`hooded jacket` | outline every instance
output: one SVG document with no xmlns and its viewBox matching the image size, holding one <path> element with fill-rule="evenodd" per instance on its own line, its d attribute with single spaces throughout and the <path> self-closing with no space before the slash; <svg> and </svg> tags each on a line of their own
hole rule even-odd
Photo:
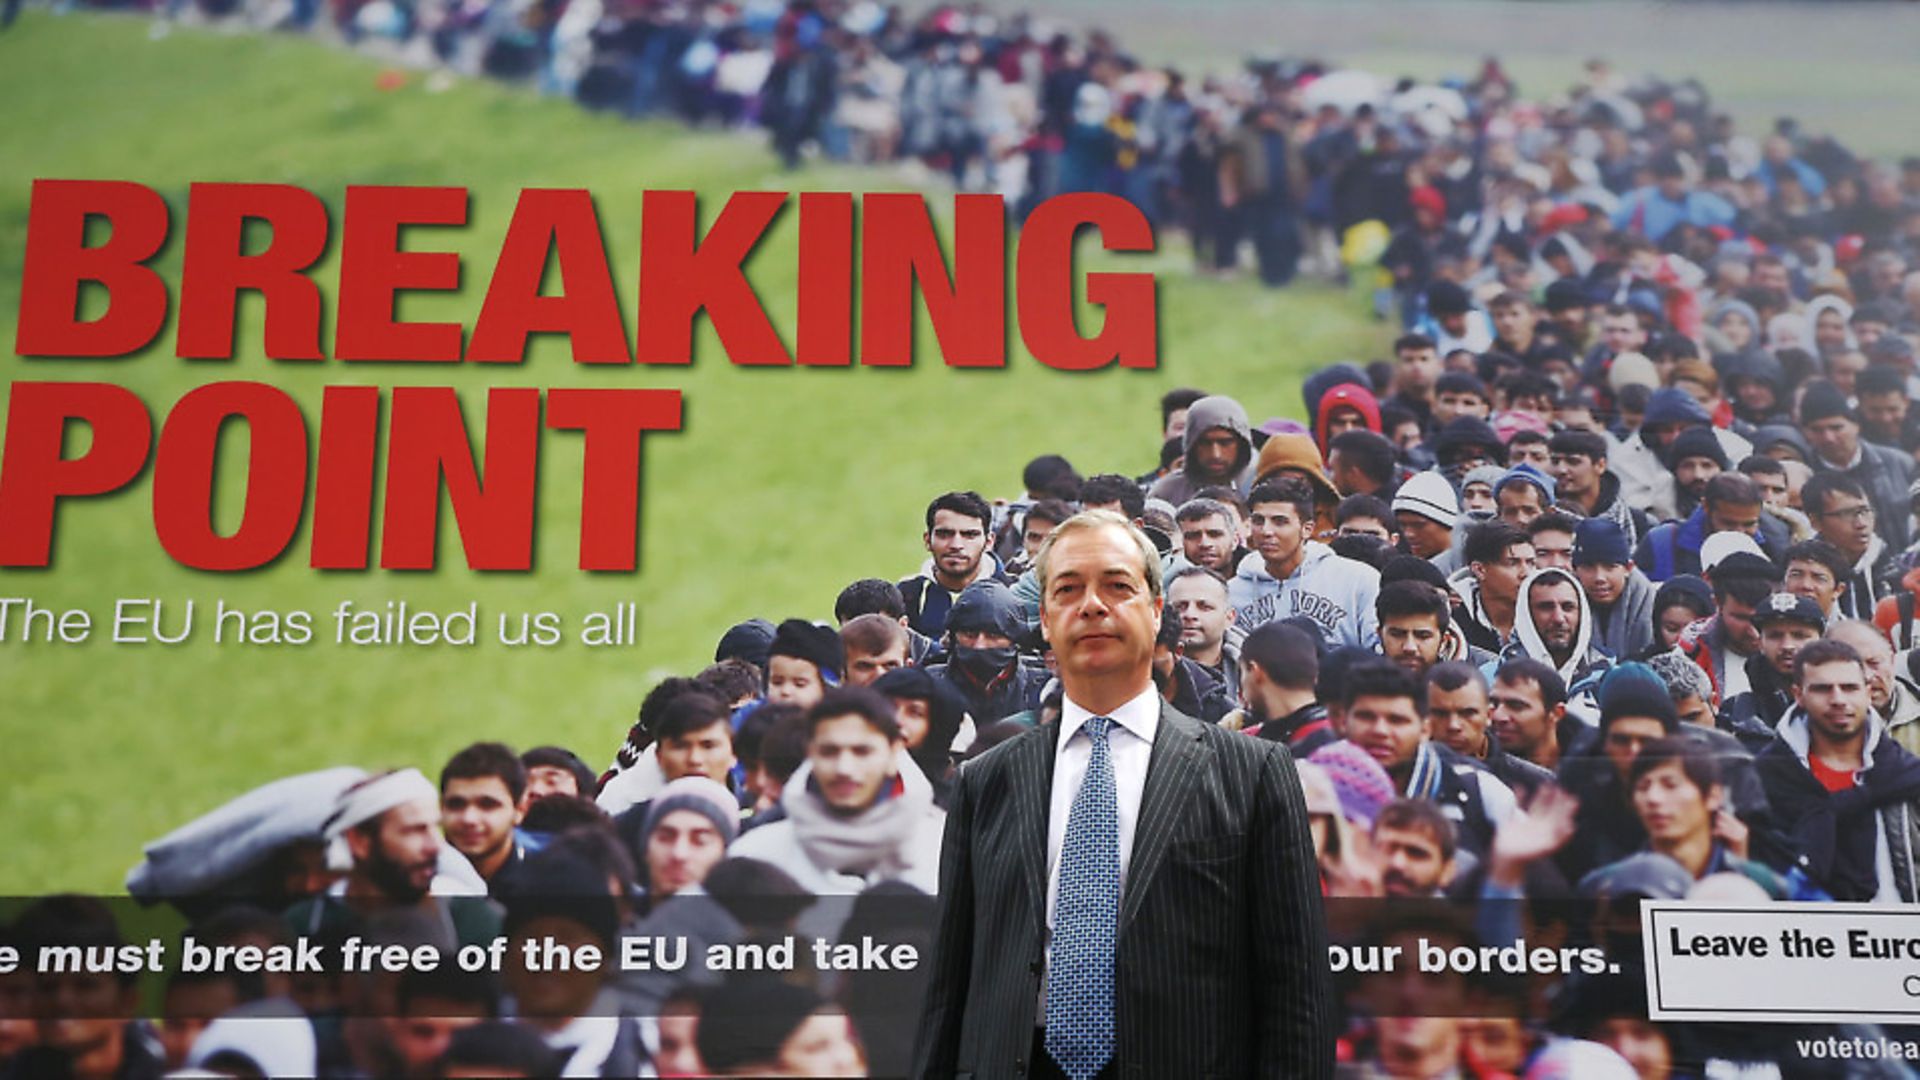
<svg viewBox="0 0 1920 1080">
<path fill-rule="evenodd" d="M 1629 570 L 1621 594 L 1607 610 L 1594 609 L 1597 624 L 1594 642 L 1617 658 L 1637 655 L 1654 642 L 1654 600 L 1657 589 L 1637 567 Z"/>
<path fill-rule="evenodd" d="M 1898 559 L 1881 536 L 1876 534 L 1871 539 L 1867 549 L 1855 563 L 1846 582 L 1847 587 L 1836 603 L 1836 612 L 1846 617 L 1872 621 L 1882 600 L 1898 594 L 1901 578 L 1901 569 Z"/>
<path fill-rule="evenodd" d="M 1310 540 L 1305 542 L 1302 562 L 1284 582 L 1269 574 L 1262 554 L 1255 552 L 1242 559 L 1230 584 L 1229 599 L 1236 612 L 1237 625 L 1249 631 L 1269 621 L 1302 614 L 1314 620 L 1330 645 L 1373 649 L 1379 639 L 1375 603 L 1379 589 L 1379 572 L 1369 565 L 1339 556 L 1324 544 Z"/>
<path fill-rule="evenodd" d="M 1600 475 L 1598 493 L 1591 513 L 1584 516 L 1612 520 L 1626 535 L 1630 547 L 1637 545 L 1655 524 L 1644 511 L 1630 506 L 1621 498 L 1622 485 L 1619 476 L 1610 468 Z"/>
<path fill-rule="evenodd" d="M 1750 327 L 1749 343 L 1745 348 L 1752 349 L 1764 341 L 1764 328 L 1757 312 L 1751 305 L 1737 299 L 1729 298 L 1715 303 L 1706 313 L 1704 336 L 1716 359 L 1740 354 L 1725 337 L 1719 325 L 1727 315 L 1732 314 L 1741 317 Z"/>
<path fill-rule="evenodd" d="M 1339 407 L 1349 407 L 1358 411 L 1363 418 L 1368 430 L 1379 433 L 1382 426 L 1379 404 L 1374 395 L 1364 387 L 1348 383 L 1334 386 L 1319 399 L 1315 414 L 1314 437 L 1323 457 L 1330 453 L 1328 427 L 1332 412 Z"/>
<path fill-rule="evenodd" d="M 1466 649 L 1497 655 L 1511 642 L 1511 633 L 1504 638 L 1487 619 L 1480 594 L 1480 584 L 1469 565 L 1447 576 L 1448 587 L 1459 600 L 1454 604 L 1452 624 L 1449 629 L 1457 634 Z M 1442 659 L 1468 659 L 1465 655 L 1450 657 L 1443 655 Z"/>
<path fill-rule="evenodd" d="M 1851 789 L 1830 793 L 1812 774 L 1808 762 L 1810 739 L 1807 714 L 1797 706 L 1782 719 L 1774 739 L 1755 759 L 1775 813 L 1801 857 L 1801 868 L 1836 900 L 1914 902 L 1920 891 L 1915 855 L 1920 852 L 1914 801 L 1920 798 L 1920 760 L 1886 736 L 1883 720 L 1870 713 L 1861 769 Z"/>
<path fill-rule="evenodd" d="M 1188 409 L 1187 424 L 1183 436 L 1183 452 L 1187 455 L 1182 471 L 1162 477 L 1149 488 L 1148 496 L 1163 499 L 1177 507 L 1194 497 L 1198 490 L 1221 482 L 1195 475 L 1191 452 L 1194 445 L 1204 433 L 1220 427 L 1228 430 L 1238 441 L 1235 463 L 1226 482 L 1245 495 L 1250 487 L 1254 453 L 1249 418 L 1240 403 L 1224 395 L 1213 395 L 1194 402 Z"/>
<path fill-rule="evenodd" d="M 1594 643 L 1595 618 L 1584 591 L 1570 572 L 1556 567 L 1535 569 L 1521 583 L 1516 611 L 1513 639 L 1502 652 L 1501 660 L 1529 657 L 1554 667 L 1566 686 L 1568 715 L 1577 717 L 1590 726 L 1598 724 L 1599 712 L 1596 696 L 1599 679 L 1614 665 L 1612 656 Z M 1573 584 L 1580 612 L 1580 622 L 1570 655 L 1563 663 L 1554 661 L 1534 621 L 1528 599 L 1535 584 L 1550 577 L 1557 577 Z M 1485 671 L 1490 680 L 1494 671 Z"/>
<path fill-rule="evenodd" d="M 1831 465 L 1816 453 L 1808 456 L 1808 463 L 1815 472 L 1840 471 L 1862 486 L 1870 503 L 1878 509 L 1877 534 L 1895 551 L 1905 550 L 1909 542 L 1909 488 L 1913 481 L 1913 458 L 1904 452 L 1874 443 L 1862 437 L 1858 441 L 1858 462 L 1844 469 Z"/>
<path fill-rule="evenodd" d="M 1617 445 L 1609 447 L 1609 468 L 1620 477 L 1620 496 L 1631 506 L 1661 520 L 1677 518 L 1674 477 L 1661 455 L 1643 439 L 1646 428 L 1665 424 L 1712 425 L 1712 418 L 1689 394 L 1677 388 L 1667 387 L 1652 392 L 1642 422 L 1642 428 Z M 1714 428 L 1714 433 L 1729 461 L 1740 462 L 1752 453 L 1752 443 L 1726 429 Z"/>
</svg>

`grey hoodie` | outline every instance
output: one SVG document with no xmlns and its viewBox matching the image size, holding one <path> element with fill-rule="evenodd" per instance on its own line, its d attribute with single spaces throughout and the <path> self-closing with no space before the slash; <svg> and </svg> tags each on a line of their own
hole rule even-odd
<svg viewBox="0 0 1920 1080">
<path fill-rule="evenodd" d="M 1220 394 L 1199 399 L 1188 409 L 1187 424 L 1183 437 L 1183 451 L 1190 455 L 1193 446 L 1202 434 L 1215 428 L 1227 428 L 1239 442 L 1238 459 L 1231 482 L 1243 497 L 1249 491 L 1255 459 L 1251 435 L 1251 426 L 1245 409 L 1234 399 Z M 1204 487 L 1212 486 L 1217 482 L 1192 475 L 1193 464 L 1189 457 L 1181 472 L 1168 474 L 1153 484 L 1148 493 L 1150 497 L 1164 499 L 1177 507 L 1194 497 Z"/>
<path fill-rule="evenodd" d="M 1654 642 L 1653 605 L 1657 588 L 1638 568 L 1629 570 L 1621 596 L 1606 610 L 1593 609 L 1598 625 L 1593 642 L 1619 658 L 1635 657 Z"/>
</svg>

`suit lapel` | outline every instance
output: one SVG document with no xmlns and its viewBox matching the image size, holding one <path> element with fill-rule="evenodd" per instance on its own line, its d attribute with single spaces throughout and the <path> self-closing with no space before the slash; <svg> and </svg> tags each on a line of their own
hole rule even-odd
<svg viewBox="0 0 1920 1080">
<path fill-rule="evenodd" d="M 1044 932 L 1047 889 L 1046 849 L 1051 788 L 1059 726 L 1057 722 L 1041 726 L 1037 732 L 1021 739 L 1015 749 L 1013 795 L 1016 815 L 1019 858 L 1024 882 L 1036 923 Z"/>
<path fill-rule="evenodd" d="M 1153 744 L 1119 916 L 1119 930 L 1123 934 L 1140 907 L 1146 891 L 1164 857 L 1173 832 L 1197 786 L 1203 754 L 1201 724 L 1163 705 L 1159 730 Z"/>
</svg>

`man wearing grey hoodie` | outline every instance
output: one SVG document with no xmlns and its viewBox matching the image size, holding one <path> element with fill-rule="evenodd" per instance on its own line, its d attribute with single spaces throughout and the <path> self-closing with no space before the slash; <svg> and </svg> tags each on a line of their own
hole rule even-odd
<svg viewBox="0 0 1920 1080">
<path fill-rule="evenodd" d="M 1255 459 L 1248 416 L 1244 408 L 1232 398 L 1215 394 L 1196 401 L 1187 410 L 1187 427 L 1182 435 L 1184 453 L 1182 470 L 1162 477 L 1148 491 L 1149 497 L 1163 499 L 1175 506 L 1180 506 L 1196 496 L 1204 487 L 1229 486 L 1243 493 L 1249 489 Z"/>
<path fill-rule="evenodd" d="M 1267 622 L 1299 615 L 1310 617 L 1330 645 L 1374 649 L 1378 639 L 1376 604 L 1380 575 L 1372 566 L 1334 554 L 1330 547 L 1310 539 L 1314 518 L 1314 493 L 1305 481 L 1289 477 L 1264 482 L 1249 495 L 1252 552 L 1240 564 L 1228 590 L 1237 624 L 1249 631 Z"/>
</svg>

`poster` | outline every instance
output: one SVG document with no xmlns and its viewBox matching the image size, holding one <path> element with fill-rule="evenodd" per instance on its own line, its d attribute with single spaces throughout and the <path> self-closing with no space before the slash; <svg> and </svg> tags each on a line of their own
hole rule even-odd
<svg viewBox="0 0 1920 1080">
<path fill-rule="evenodd" d="M 1274 92 L 1301 118 L 1343 116 L 1373 102 L 1411 139 L 1445 143 L 1498 84 L 1512 86 L 1511 134 L 1522 147 L 1571 93 L 1632 129 L 1692 109 L 1728 115 L 1754 151 L 1780 115 L 1891 169 L 1887 232 L 1912 240 L 1914 169 L 1900 170 L 1915 83 L 1898 7 L 1582 5 L 1035 5 L 1031 13 L 948 7 L 892 14 L 877 4 L 214 3 L 127 9 L 14 4 L 0 38 L 11 115 L 0 163 L 0 332 L 10 342 L 0 525 L 0 805 L 13 825 L 0 883 L 23 906 L 51 893 L 122 894 L 146 844 L 272 781 L 334 767 L 439 769 L 472 742 L 569 748 L 594 775 L 610 768 L 649 689 L 707 666 L 724 631 L 746 619 L 831 621 L 841 589 L 860 578 L 910 579 L 924 558 L 927 503 L 948 490 L 1020 502 L 1027 462 L 1060 453 L 1083 475 L 1151 473 L 1165 433 L 1161 395 L 1195 386 L 1242 401 L 1252 422 L 1305 419 L 1302 382 L 1328 364 L 1389 359 L 1399 317 L 1358 232 L 1326 228 L 1303 181 L 1286 235 L 1250 226 L 1221 205 L 1217 157 L 1194 168 L 1159 142 L 1170 64 L 1231 144 L 1240 106 Z M 1425 1068 L 1443 1056 L 1480 1074 L 1555 1066 L 1548 1043 L 1600 1027 L 1552 1017 L 1554 977 L 1457 1002 L 1425 976 L 1509 974 L 1498 951 L 1420 965 L 1474 910 L 1338 907 L 1335 920 L 1405 919 L 1407 966 L 1369 972 L 1371 938 L 1329 958 L 1354 973 L 1407 976 L 1347 1032 L 1353 1068 Z M 1803 1075 L 1898 1075 L 1906 990 L 1889 987 L 1860 1031 L 1823 1017 L 1740 1056 L 1758 1028 L 1720 1027 L 1706 1044 L 1671 1038 L 1640 1075 L 1713 1075 L 1709 1063 Z M 1634 938 L 1577 947 L 1584 910 L 1513 960 L 1534 977 L 1589 969 L 1636 1003 Z M 908 998 L 815 1063 L 826 1072 L 900 1060 L 914 1014 Z M 222 238 L 231 251 L 284 257 L 273 295 L 220 299 Z M 689 247 L 729 221 L 739 284 L 702 285 Z M 171 906 L 120 905 L 123 920 L 182 957 Z M 1276 288 L 1262 258 L 1297 242 L 1297 276 Z M 146 978 L 128 1014 L 163 1011 L 161 981 Z M 929 300 L 928 273 L 950 268 L 961 300 Z M 1044 196 L 1087 190 L 1122 201 L 1121 210 Z M 133 251 L 76 269 L 61 250 Z M 1072 224 L 1091 213 L 1106 226 L 1069 250 Z M 634 1035 L 657 1060 L 671 1023 Z M 582 328 L 516 337 L 531 317 Z M 533 314 L 535 291 L 579 301 Z M 1460 1022 L 1501 1008 L 1528 1023 Z M 691 317 L 690 296 L 732 311 Z"/>
</svg>

